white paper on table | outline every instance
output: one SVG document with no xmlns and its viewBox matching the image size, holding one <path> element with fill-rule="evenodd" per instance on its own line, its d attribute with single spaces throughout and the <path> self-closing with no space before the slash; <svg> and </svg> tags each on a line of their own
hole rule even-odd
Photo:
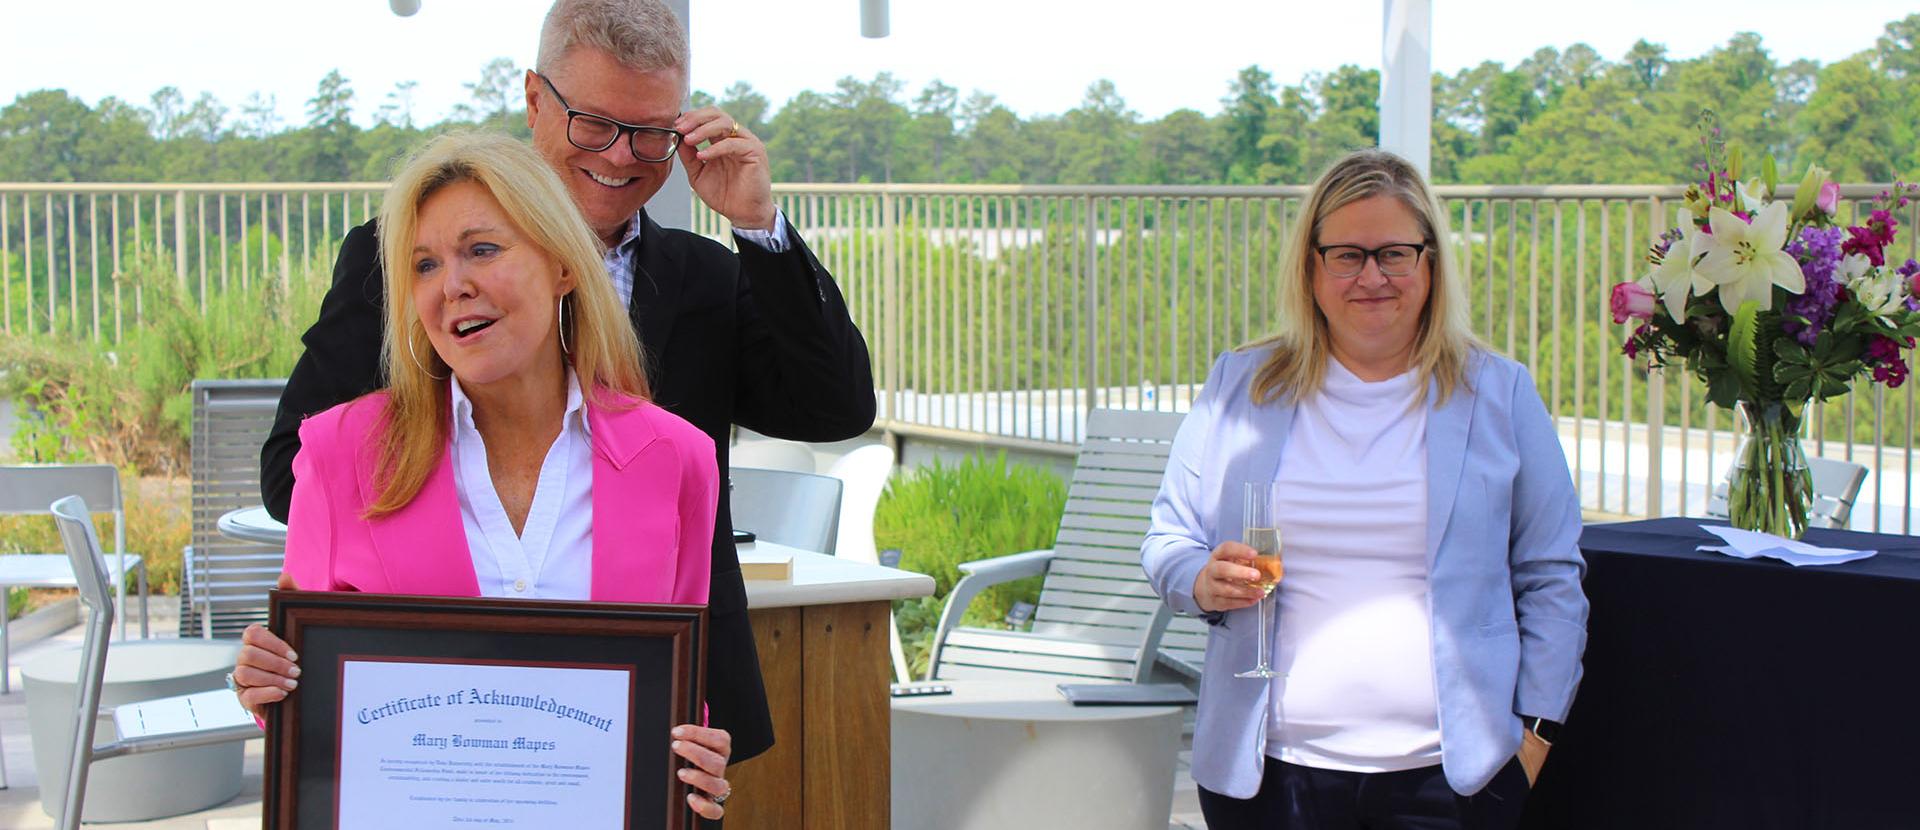
<svg viewBox="0 0 1920 830">
<path fill-rule="evenodd" d="M 513 663 L 483 664 L 347 659 L 342 662 L 338 826 L 424 828 L 474 824 L 589 830 L 626 827 L 632 671 Z"/>
<path fill-rule="evenodd" d="M 1835 564 L 1868 558 L 1876 554 L 1875 550 L 1858 551 L 1840 548 L 1825 548 L 1773 535 L 1723 526 L 1701 524 L 1702 529 L 1714 534 L 1728 543 L 1724 546 L 1699 546 L 1699 550 L 1722 553 L 1744 559 L 1749 559 L 1764 556 L 1779 559 L 1795 566 Z"/>
</svg>

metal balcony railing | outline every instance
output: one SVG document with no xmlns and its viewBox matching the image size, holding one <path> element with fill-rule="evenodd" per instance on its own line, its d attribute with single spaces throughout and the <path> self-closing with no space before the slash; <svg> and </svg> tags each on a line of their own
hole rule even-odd
<svg viewBox="0 0 1920 830">
<path fill-rule="evenodd" d="M 1283 239 L 1307 192 L 1305 187 L 776 185 L 776 198 L 839 283 L 873 352 L 882 429 L 1052 452 L 1071 451 L 1090 407 L 1184 409 L 1216 355 L 1267 332 Z M 1628 515 L 1700 514 L 1738 444 L 1731 415 L 1706 404 L 1700 383 L 1682 371 L 1643 373 L 1619 355 L 1629 328 L 1610 322 L 1610 285 L 1642 275 L 1648 243 L 1673 221 L 1682 187 L 1602 186 L 1443 186 L 1435 189 L 1449 212 L 1454 256 L 1471 298 L 1475 331 L 1491 347 L 1529 366 L 1560 427 L 1587 508 Z M 64 337 L 112 346 L 143 319 L 141 287 L 127 275 L 140 257 L 201 305 L 221 292 L 270 279 L 283 288 L 327 278 L 338 237 L 373 214 L 382 184 L 0 184 L 0 319 L 7 334 Z M 1914 527 L 1914 391 L 1865 385 L 1817 410 L 1806 436 L 1811 453 L 1862 462 L 1872 471 L 1853 514 L 1855 527 L 1902 532 Z M 730 242 L 724 220 L 695 202 L 694 230 Z M 1905 211 L 1901 257 L 1918 256 L 1919 203 Z M 1880 186 L 1846 186 L 1846 210 L 1858 210 Z"/>
</svg>

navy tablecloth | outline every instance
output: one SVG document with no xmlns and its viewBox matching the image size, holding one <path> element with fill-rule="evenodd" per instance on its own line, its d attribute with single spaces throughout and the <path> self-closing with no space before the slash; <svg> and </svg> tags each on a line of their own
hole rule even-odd
<svg viewBox="0 0 1920 830">
<path fill-rule="evenodd" d="M 1796 568 L 1774 560 L 1743 560 L 1694 550 L 1720 541 L 1699 528 L 1701 519 L 1670 518 L 1587 527 L 1580 542 L 1590 568 L 1584 585 L 1592 604 L 1584 679 L 1565 728 L 1527 805 L 1526 828 L 1736 828 L 1740 830 L 1920 828 L 1920 539 L 1916 537 L 1814 530 L 1805 539 L 1815 545 L 1880 550 L 1874 558 L 1839 565 Z"/>
</svg>

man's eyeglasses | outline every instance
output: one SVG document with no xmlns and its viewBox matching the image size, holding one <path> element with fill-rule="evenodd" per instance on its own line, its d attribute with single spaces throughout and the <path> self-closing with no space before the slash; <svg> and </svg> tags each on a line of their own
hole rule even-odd
<svg viewBox="0 0 1920 830">
<path fill-rule="evenodd" d="M 1413 272 L 1428 246 L 1421 244 L 1400 243 L 1386 245 L 1371 249 L 1348 245 L 1315 246 L 1328 276 L 1343 279 L 1356 277 L 1364 268 L 1368 259 L 1373 259 L 1382 275 L 1392 277 L 1405 276 Z"/>
<path fill-rule="evenodd" d="M 671 160 L 684 137 L 680 132 L 668 128 L 625 123 L 611 118 L 574 109 L 545 74 L 534 72 L 546 85 L 563 108 L 567 117 L 567 137 L 570 143 L 579 148 L 591 152 L 602 152 L 613 146 L 623 134 L 627 134 L 633 155 L 640 161 L 652 163 L 663 163 Z"/>
</svg>

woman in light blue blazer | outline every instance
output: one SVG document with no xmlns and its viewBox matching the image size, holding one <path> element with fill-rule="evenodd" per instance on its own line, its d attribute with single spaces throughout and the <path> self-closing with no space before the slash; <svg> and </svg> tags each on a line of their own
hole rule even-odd
<svg viewBox="0 0 1920 830">
<path fill-rule="evenodd" d="M 1580 680 L 1588 604 L 1580 588 L 1579 507 L 1556 431 L 1525 367 L 1491 352 L 1472 337 L 1464 288 L 1451 261 L 1446 217 L 1416 169 L 1391 153 L 1368 149 L 1339 160 L 1316 183 L 1282 263 L 1278 334 L 1219 358 L 1177 436 L 1141 556 L 1154 589 L 1176 610 L 1211 623 L 1190 766 L 1210 828 L 1511 828 Z M 1243 539 L 1243 485 L 1269 481 L 1285 561 L 1269 635 L 1276 679 L 1235 677 L 1257 662 L 1259 577 Z"/>
</svg>

